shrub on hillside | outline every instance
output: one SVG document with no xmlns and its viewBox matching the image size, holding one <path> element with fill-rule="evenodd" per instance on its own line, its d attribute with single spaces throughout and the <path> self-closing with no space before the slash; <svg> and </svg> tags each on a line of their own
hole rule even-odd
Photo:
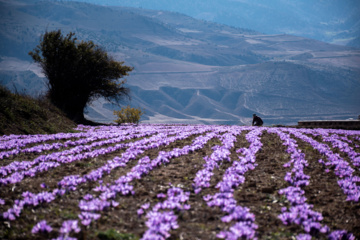
<svg viewBox="0 0 360 240">
<path fill-rule="evenodd" d="M 119 111 L 114 110 L 114 116 L 115 114 L 118 118 L 113 122 L 116 122 L 118 124 L 129 123 L 133 123 L 138 124 L 142 115 L 144 114 L 144 111 L 139 108 L 132 108 L 129 106 L 125 107 L 121 107 L 123 108 Z"/>
</svg>

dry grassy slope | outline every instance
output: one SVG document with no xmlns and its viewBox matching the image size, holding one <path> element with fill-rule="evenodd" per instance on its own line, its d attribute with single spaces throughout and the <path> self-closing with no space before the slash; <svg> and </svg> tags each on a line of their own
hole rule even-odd
<svg viewBox="0 0 360 240">
<path fill-rule="evenodd" d="M 0 135 L 19 134 L 43 134 L 61 132 L 67 132 L 72 130 L 76 126 L 75 123 L 70 120 L 58 109 L 45 99 L 35 99 L 28 96 L 17 94 L 13 94 L 0 85 Z"/>
</svg>

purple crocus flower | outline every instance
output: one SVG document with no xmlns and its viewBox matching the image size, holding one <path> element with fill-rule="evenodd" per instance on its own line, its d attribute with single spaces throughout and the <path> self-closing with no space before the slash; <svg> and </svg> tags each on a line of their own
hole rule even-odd
<svg viewBox="0 0 360 240">
<path fill-rule="evenodd" d="M 253 224 L 250 221 L 249 223 L 245 222 L 237 222 L 236 224 L 231 227 L 230 227 L 229 231 L 223 231 L 218 234 L 217 235 L 218 238 L 231 239 L 237 240 L 238 239 L 254 239 L 256 234 L 255 229 L 257 229 L 257 225 Z"/>
<path fill-rule="evenodd" d="M 166 196 L 167 195 L 163 193 L 159 193 L 158 195 L 157 193 L 157 198 L 165 198 Z"/>
<path fill-rule="evenodd" d="M 60 230 L 61 233 L 64 234 L 68 234 L 72 231 L 77 232 L 75 233 L 79 233 L 81 230 L 78 225 L 78 221 L 76 220 L 67 220 L 69 221 L 64 221 Z"/>
<path fill-rule="evenodd" d="M 177 221 L 177 217 L 172 211 L 162 212 L 156 212 L 152 211 L 147 214 L 148 220 L 146 221 L 146 225 L 148 229 L 145 233 L 141 239 L 142 240 L 164 239 L 170 237 L 170 233 L 169 232 L 173 229 L 177 229 L 178 227 Z"/>
<path fill-rule="evenodd" d="M 48 233 L 52 231 L 52 227 L 47 224 L 46 220 L 43 220 L 41 221 L 34 226 L 31 232 L 34 234 L 41 232 L 44 233 Z"/>
<path fill-rule="evenodd" d="M 349 233 L 348 233 L 344 230 L 339 230 L 335 231 L 330 234 L 329 233 L 328 239 L 331 240 L 355 240 L 355 236 L 353 234 Z"/>
<path fill-rule="evenodd" d="M 300 234 L 295 238 L 298 240 L 311 240 L 312 238 L 312 236 L 308 234 Z"/>
<path fill-rule="evenodd" d="M 82 225 L 86 225 L 85 226 L 89 225 L 92 221 L 92 220 L 96 220 L 100 218 L 102 216 L 99 214 L 87 212 L 82 212 L 82 213 L 78 215 L 81 220 Z"/>
</svg>

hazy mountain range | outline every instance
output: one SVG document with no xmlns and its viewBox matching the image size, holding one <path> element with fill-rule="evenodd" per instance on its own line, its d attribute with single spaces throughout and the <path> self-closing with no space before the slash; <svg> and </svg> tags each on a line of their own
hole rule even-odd
<svg viewBox="0 0 360 240">
<path fill-rule="evenodd" d="M 116 6 L 140 7 L 145 9 L 164 10 L 183 13 L 198 19 L 206 20 L 236 27 L 251 29 L 267 34 L 289 34 L 311 38 L 331 43 L 360 47 L 360 1 L 356 0 L 267 0 L 176 0 L 99 0 L 80 0 L 82 1 L 105 5 Z"/>
<path fill-rule="evenodd" d="M 355 117 L 360 113 L 360 50 L 356 48 L 331 44 L 298 36 L 286 35 L 268 35 L 247 29 L 237 28 L 197 19 L 181 14 L 172 12 L 134 8 L 100 6 L 87 3 L 44 1 L 12 1 L 0 0 L 0 57 L 0 82 L 12 88 L 35 95 L 41 93 L 45 88 L 43 75 L 38 67 L 32 63 L 27 53 L 37 45 L 44 31 L 62 29 L 63 33 L 74 31 L 79 40 L 92 40 L 103 47 L 118 60 L 134 68 L 127 80 L 132 92 L 132 106 L 145 108 L 146 113 L 142 122 L 236 124 L 249 124 L 253 113 L 260 115 L 266 124 L 296 124 L 297 120 L 310 119 L 333 119 Z M 97 121 L 110 121 L 114 118 L 112 111 L 115 107 L 101 100 L 88 107 L 88 117 Z"/>
</svg>

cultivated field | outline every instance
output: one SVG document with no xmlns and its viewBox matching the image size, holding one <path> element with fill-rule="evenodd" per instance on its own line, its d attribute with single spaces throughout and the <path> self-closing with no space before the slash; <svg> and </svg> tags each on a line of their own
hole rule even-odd
<svg viewBox="0 0 360 240">
<path fill-rule="evenodd" d="M 0 137 L 0 239 L 218 239 L 360 239 L 360 131 L 234 126 L 196 125 L 152 125 L 91 127 L 79 125 L 76 133 L 64 133 L 49 135 L 13 135 Z"/>
</svg>

